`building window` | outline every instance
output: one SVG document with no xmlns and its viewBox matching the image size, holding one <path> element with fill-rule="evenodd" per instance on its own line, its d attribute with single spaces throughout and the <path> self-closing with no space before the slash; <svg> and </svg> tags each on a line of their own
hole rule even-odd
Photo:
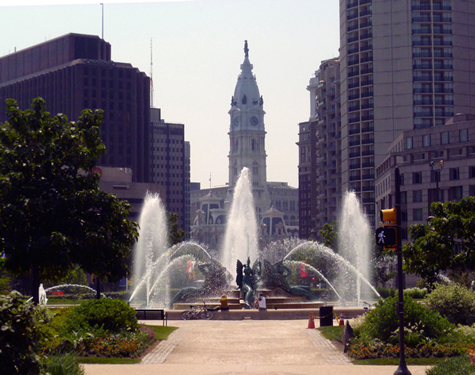
<svg viewBox="0 0 475 375">
<path fill-rule="evenodd" d="M 256 176 L 259 174 L 258 170 L 258 166 L 257 162 L 254 162 L 252 168 L 252 173 L 255 177 Z"/>
<path fill-rule="evenodd" d="M 413 191 L 413 202 L 415 203 L 422 202 L 422 190 L 417 190 Z"/>
<path fill-rule="evenodd" d="M 463 187 L 461 186 L 454 186 L 456 187 L 451 187 L 449 190 L 449 200 L 461 200 L 463 197 Z"/>
<path fill-rule="evenodd" d="M 475 178 L 475 166 L 469 166 L 469 178 Z"/>
<path fill-rule="evenodd" d="M 423 135 L 423 137 L 422 141 L 423 147 L 430 147 L 431 145 L 431 135 L 429 134 L 427 135 Z"/>
<path fill-rule="evenodd" d="M 449 176 L 450 180 L 459 180 L 460 178 L 459 168 L 458 167 L 456 168 L 450 168 L 449 172 Z"/>
<path fill-rule="evenodd" d="M 401 192 L 400 195 L 401 204 L 406 204 L 407 202 L 407 192 Z"/>
<path fill-rule="evenodd" d="M 421 184 L 422 182 L 422 172 L 413 172 L 413 184 Z"/>
<path fill-rule="evenodd" d="M 460 142 L 467 142 L 468 140 L 468 129 L 464 129 L 460 130 Z"/>
<path fill-rule="evenodd" d="M 417 208 L 419 209 L 413 209 L 413 221 L 422 221 L 422 208 Z"/>
<path fill-rule="evenodd" d="M 450 143 L 449 132 L 442 132 L 440 135 L 440 141 L 441 145 L 445 145 Z"/>
<path fill-rule="evenodd" d="M 409 137 L 407 138 L 406 139 L 406 149 L 412 149 L 414 147 L 413 142 L 413 137 Z"/>
</svg>

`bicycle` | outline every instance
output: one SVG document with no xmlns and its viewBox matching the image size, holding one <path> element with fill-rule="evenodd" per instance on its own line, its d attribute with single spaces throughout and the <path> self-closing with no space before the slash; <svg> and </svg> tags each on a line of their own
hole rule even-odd
<svg viewBox="0 0 475 375">
<path fill-rule="evenodd" d="M 205 301 L 203 301 L 203 306 L 189 305 L 190 309 L 182 312 L 181 315 L 181 319 L 183 320 L 187 320 L 195 318 L 199 318 L 203 319 L 208 320 L 212 319 L 214 315 L 213 314 L 207 307 Z"/>
</svg>

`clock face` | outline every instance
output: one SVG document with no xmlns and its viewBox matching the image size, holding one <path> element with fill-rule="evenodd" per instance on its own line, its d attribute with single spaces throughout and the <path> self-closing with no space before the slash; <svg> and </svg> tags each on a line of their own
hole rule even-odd
<svg viewBox="0 0 475 375">
<path fill-rule="evenodd" d="M 251 124 L 255 126 L 259 123 L 259 119 L 256 116 L 252 116 L 251 119 Z"/>
</svg>

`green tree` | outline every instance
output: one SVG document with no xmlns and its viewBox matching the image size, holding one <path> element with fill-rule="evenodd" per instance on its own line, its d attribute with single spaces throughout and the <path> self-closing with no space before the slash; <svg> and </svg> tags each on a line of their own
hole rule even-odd
<svg viewBox="0 0 475 375">
<path fill-rule="evenodd" d="M 178 223 L 178 215 L 175 213 L 169 213 L 168 216 L 168 233 L 169 246 L 172 246 L 178 243 L 182 242 L 185 236 L 185 232 L 181 229 L 179 228 Z"/>
<path fill-rule="evenodd" d="M 136 223 L 128 220 L 130 205 L 111 194 L 102 191 L 98 188 L 99 176 L 92 172 L 100 155 L 105 154 L 105 147 L 100 138 L 100 127 L 103 116 L 103 111 L 84 110 L 76 122 L 70 122 L 65 115 L 59 114 L 53 117 L 46 111 L 44 99 L 36 98 L 30 110 L 21 111 L 16 101 L 8 99 L 6 104 L 8 121 L 0 125 L 0 250 L 6 253 L 5 267 L 16 275 L 32 272 L 32 291 L 35 301 L 38 302 L 38 288 L 40 279 L 52 281 L 65 277 L 77 264 L 86 272 L 93 273 L 98 277 L 116 280 L 127 274 L 131 248 L 138 236 Z"/>
<path fill-rule="evenodd" d="M 328 247 L 332 249 L 335 252 L 337 252 L 338 244 L 338 231 L 337 233 L 338 222 L 334 220 L 331 224 L 327 223 L 324 224 L 322 229 L 319 231 L 319 235 L 323 238 L 323 244 Z"/>
<path fill-rule="evenodd" d="M 409 230 L 413 241 L 403 246 L 403 254 L 405 261 L 405 270 L 410 273 L 414 273 L 425 279 L 431 284 L 436 280 L 436 276 L 442 271 L 450 270 L 460 272 L 473 271 L 475 264 L 475 197 L 467 197 L 458 202 L 432 203 L 431 208 L 432 216 L 429 220 L 428 225 L 419 224 L 410 226 Z"/>
<path fill-rule="evenodd" d="M 43 357 L 39 355 L 41 344 L 41 325 L 43 322 L 38 319 L 38 309 L 22 295 L 16 291 L 14 291 L 6 295 L 0 295 L 0 319 L 2 326 L 0 333 L 0 374 L 21 374 L 30 375 L 45 374 L 42 368 Z"/>
</svg>

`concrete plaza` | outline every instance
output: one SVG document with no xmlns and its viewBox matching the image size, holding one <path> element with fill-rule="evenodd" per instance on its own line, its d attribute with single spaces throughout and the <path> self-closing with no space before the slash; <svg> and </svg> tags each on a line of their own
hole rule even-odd
<svg viewBox="0 0 475 375">
<path fill-rule="evenodd" d="M 242 320 L 197 320 L 187 321 L 177 320 L 169 321 L 169 325 L 179 327 L 167 340 L 160 343 L 153 351 L 146 355 L 140 364 L 130 365 L 85 365 L 86 375 L 150 375 L 154 374 L 167 375 L 191 374 L 196 375 L 242 375 L 246 374 L 287 375 L 321 374 L 330 375 L 393 375 L 398 366 L 360 366 L 352 365 L 345 355 L 315 329 L 308 329 L 308 320 L 260 320 L 244 319 Z M 412 375 L 425 375 L 426 366 L 409 366 Z M 159 320 L 155 322 L 147 321 L 147 324 L 163 324 Z"/>
</svg>

